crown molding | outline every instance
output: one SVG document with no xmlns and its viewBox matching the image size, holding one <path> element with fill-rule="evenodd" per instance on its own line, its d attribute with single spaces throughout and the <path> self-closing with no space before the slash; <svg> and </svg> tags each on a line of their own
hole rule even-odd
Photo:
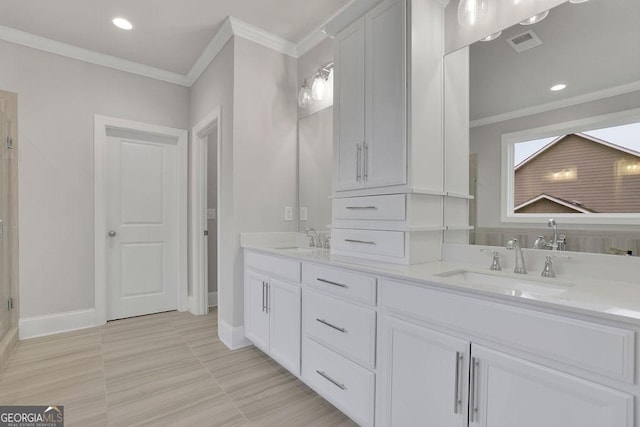
<svg viewBox="0 0 640 427">
<path fill-rule="evenodd" d="M 311 32 L 300 41 L 296 46 L 296 53 L 298 58 L 302 56 L 311 50 L 320 43 L 328 37 L 322 30 L 323 26 L 316 29 Z"/>
<path fill-rule="evenodd" d="M 478 127 L 524 117 L 563 108 L 612 97 L 640 90 L 640 80 L 632 83 L 617 86 L 593 92 L 535 106 L 473 120 L 469 124 L 470 128 Z"/>
<path fill-rule="evenodd" d="M 54 54 L 130 73 L 183 86 L 190 86 L 190 82 L 185 75 L 180 74 L 109 55 L 97 52 L 32 34 L 5 26 L 0 26 L 0 39 L 9 42 Z"/>
<path fill-rule="evenodd" d="M 234 17 L 229 16 L 227 19 L 231 24 L 234 36 L 239 36 L 276 51 L 292 57 L 297 58 L 297 50 L 295 44 L 285 39 L 242 21 Z"/>
<path fill-rule="evenodd" d="M 208 66 L 224 47 L 226 44 L 234 35 L 230 17 L 228 17 L 224 22 L 222 26 L 211 41 L 205 48 L 200 56 L 196 61 L 186 76 L 189 83 L 189 87 L 195 83 Z"/>
</svg>

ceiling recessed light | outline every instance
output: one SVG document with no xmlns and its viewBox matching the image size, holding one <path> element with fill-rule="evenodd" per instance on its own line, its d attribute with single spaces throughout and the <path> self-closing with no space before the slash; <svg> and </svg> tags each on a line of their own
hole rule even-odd
<svg viewBox="0 0 640 427">
<path fill-rule="evenodd" d="M 568 86 L 565 84 L 556 84 L 549 89 L 552 91 L 559 91 L 563 90 Z"/>
<path fill-rule="evenodd" d="M 569 0 L 569 2 L 575 4 L 584 3 L 590 0 Z"/>
<path fill-rule="evenodd" d="M 520 22 L 520 25 L 532 25 L 537 23 L 541 21 L 546 18 L 549 14 L 549 10 L 540 13 Z"/>
<path fill-rule="evenodd" d="M 124 30 L 131 30 L 133 27 L 132 23 L 128 20 L 124 18 L 120 17 L 117 17 L 112 19 L 112 23 L 117 27 Z"/>
</svg>

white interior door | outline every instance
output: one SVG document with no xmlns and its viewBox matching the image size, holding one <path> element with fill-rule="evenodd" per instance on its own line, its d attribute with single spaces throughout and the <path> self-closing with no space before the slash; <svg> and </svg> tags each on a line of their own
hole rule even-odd
<svg viewBox="0 0 640 427">
<path fill-rule="evenodd" d="M 106 224 L 108 233 L 107 242 L 107 320 L 116 319 L 177 309 L 179 280 L 178 195 L 178 154 L 177 139 L 114 129 L 108 129 L 105 149 L 106 159 L 105 165 L 107 192 Z"/>
</svg>

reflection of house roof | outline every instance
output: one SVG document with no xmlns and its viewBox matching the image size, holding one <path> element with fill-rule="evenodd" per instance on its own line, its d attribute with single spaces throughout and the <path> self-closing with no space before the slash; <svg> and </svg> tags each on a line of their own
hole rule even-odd
<svg viewBox="0 0 640 427">
<path fill-rule="evenodd" d="M 592 142 L 597 143 L 616 150 L 635 156 L 640 157 L 640 152 L 608 142 L 584 133 L 575 133 L 571 134 L 563 135 L 555 139 L 531 155 L 515 166 L 514 171 L 518 170 L 520 168 L 529 162 L 561 141 L 568 136 L 575 135 Z"/>
<path fill-rule="evenodd" d="M 541 200 L 546 200 L 574 210 L 580 213 L 597 213 L 597 212 L 582 205 L 576 202 L 572 202 L 567 200 L 549 195 L 543 193 L 519 205 L 514 208 L 514 212 L 520 210 Z"/>
</svg>

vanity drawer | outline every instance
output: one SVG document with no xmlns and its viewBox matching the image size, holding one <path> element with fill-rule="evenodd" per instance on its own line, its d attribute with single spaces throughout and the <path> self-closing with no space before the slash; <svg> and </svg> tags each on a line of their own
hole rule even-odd
<svg viewBox="0 0 640 427">
<path fill-rule="evenodd" d="M 245 250 L 245 266 L 250 269 L 267 273 L 269 276 L 299 283 L 301 278 L 301 262 L 290 259 L 267 255 L 262 253 Z"/>
<path fill-rule="evenodd" d="M 375 357 L 376 316 L 375 311 L 306 289 L 303 293 L 303 326 L 305 334 L 322 344 L 358 363 L 374 369 Z"/>
<path fill-rule="evenodd" d="M 373 373 L 308 338 L 303 338 L 302 375 L 303 381 L 318 393 L 362 426 L 369 426 L 373 425 L 375 377 Z"/>
<path fill-rule="evenodd" d="M 384 231 L 372 230 L 350 229 L 343 229 L 333 228 L 331 231 L 331 240 L 332 248 L 339 251 L 344 251 L 362 254 L 363 253 L 388 257 L 401 258 L 405 256 L 405 233 L 400 231 Z"/>
<path fill-rule="evenodd" d="M 332 214 L 334 219 L 339 220 L 391 220 L 404 221 L 406 218 L 406 196 L 401 193 L 396 195 L 389 195 L 358 197 L 344 198 L 337 198 L 332 200 Z"/>
<path fill-rule="evenodd" d="M 406 315 L 477 337 L 539 357 L 563 364 L 569 371 L 582 370 L 629 383 L 634 383 L 635 337 L 634 331 L 508 305 L 481 300 L 394 281 L 384 281 L 381 286 L 381 305 L 385 311 Z"/>
<path fill-rule="evenodd" d="M 317 264 L 307 263 L 303 263 L 302 270 L 302 280 L 304 284 L 309 285 L 315 288 L 340 297 L 373 306 L 376 304 L 376 278 L 372 276 Z"/>
</svg>

